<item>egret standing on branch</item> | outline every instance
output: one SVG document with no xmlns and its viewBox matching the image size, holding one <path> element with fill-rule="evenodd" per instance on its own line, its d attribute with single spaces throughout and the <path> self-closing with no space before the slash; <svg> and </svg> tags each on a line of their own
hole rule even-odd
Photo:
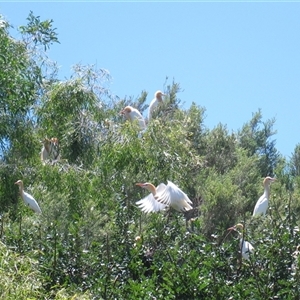
<svg viewBox="0 0 300 300">
<path fill-rule="evenodd" d="M 173 183 L 169 181 L 166 186 L 163 182 L 156 187 L 152 184 L 147 182 L 145 183 L 137 183 L 136 185 L 148 190 L 151 194 L 144 198 L 136 202 L 136 203 L 142 211 L 147 213 L 160 211 L 168 207 L 171 207 L 177 211 L 184 212 L 193 209 L 192 205 L 191 207 L 192 202 L 184 192 Z"/>
<path fill-rule="evenodd" d="M 267 211 L 268 207 L 269 198 L 270 192 L 270 184 L 276 180 L 277 179 L 267 176 L 263 181 L 264 188 L 264 192 L 260 198 L 258 200 L 256 204 L 253 212 L 253 216 L 259 215 L 261 214 L 265 215 Z"/>
<path fill-rule="evenodd" d="M 18 180 L 18 181 L 14 183 L 17 184 L 19 187 L 19 189 L 21 197 L 26 205 L 28 205 L 31 209 L 37 213 L 42 213 L 42 212 L 36 200 L 29 194 L 25 192 L 24 193 L 24 188 L 22 180 Z"/>
<path fill-rule="evenodd" d="M 244 240 L 244 228 L 243 224 L 239 223 L 234 226 L 227 229 L 229 230 L 233 230 L 239 233 L 240 236 L 242 236 L 240 239 L 240 248 L 242 256 L 244 259 L 249 260 L 249 254 L 254 252 L 254 248 L 250 242 Z M 242 231 L 242 233 L 237 230 L 239 227 Z"/>
<path fill-rule="evenodd" d="M 152 117 L 152 115 L 156 107 L 161 103 L 162 103 L 163 99 L 162 101 L 162 96 L 164 96 L 166 95 L 161 92 L 162 91 L 158 91 L 155 93 L 155 97 L 151 102 L 149 106 L 148 115 L 148 123 Z"/>
<path fill-rule="evenodd" d="M 44 165 L 48 159 L 53 159 L 54 161 L 58 159 L 59 153 L 59 146 L 58 139 L 54 137 L 50 139 L 46 138 L 42 141 L 43 146 L 41 152 L 41 161 L 42 161 Z"/>
<path fill-rule="evenodd" d="M 119 113 L 125 116 L 130 122 L 135 122 L 133 121 L 137 120 L 140 128 L 140 130 L 144 130 L 146 127 L 145 121 L 141 113 L 136 109 L 131 106 L 127 106 Z"/>
</svg>

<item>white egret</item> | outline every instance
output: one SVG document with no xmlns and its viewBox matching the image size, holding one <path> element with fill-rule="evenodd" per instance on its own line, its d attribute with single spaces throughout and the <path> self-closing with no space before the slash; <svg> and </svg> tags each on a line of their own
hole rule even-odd
<svg viewBox="0 0 300 300">
<path fill-rule="evenodd" d="M 22 180 L 18 180 L 18 181 L 14 183 L 17 184 L 19 187 L 19 189 L 21 197 L 26 205 L 28 205 L 31 209 L 37 213 L 42 213 L 42 212 L 36 200 L 29 194 L 25 192 L 24 191 L 24 186 Z"/>
<path fill-rule="evenodd" d="M 240 236 L 242 236 L 240 239 L 240 248 L 242 256 L 244 259 L 249 260 L 249 254 L 254 252 L 254 248 L 250 242 L 244 240 L 243 237 L 244 232 L 244 228 L 243 224 L 239 223 L 234 226 L 227 229 L 229 230 L 233 230 L 239 233 Z M 238 228 L 242 230 L 242 233 L 238 231 Z"/>
<path fill-rule="evenodd" d="M 152 115 L 157 106 L 163 101 L 162 98 L 162 96 L 165 96 L 165 94 L 163 94 L 160 90 L 155 93 L 155 97 L 150 103 L 148 113 L 148 123 L 152 117 Z"/>
<path fill-rule="evenodd" d="M 132 107 L 133 106 L 127 106 L 119 113 L 122 114 L 130 121 L 133 122 L 136 120 L 137 120 L 140 128 L 140 130 L 144 130 L 146 127 L 145 121 L 142 115 L 137 109 Z"/>
<path fill-rule="evenodd" d="M 168 207 L 171 207 L 177 211 L 184 212 L 193 209 L 192 205 L 191 207 L 192 202 L 184 192 L 173 183 L 167 180 L 167 186 L 163 183 L 159 184 L 156 188 L 153 184 L 147 182 L 145 183 L 137 183 L 137 185 L 151 192 L 148 196 L 136 202 L 136 203 L 142 211 L 147 213 L 160 211 Z"/>
<path fill-rule="evenodd" d="M 262 214 L 265 215 L 267 211 L 268 207 L 269 198 L 270 192 L 270 185 L 272 181 L 273 183 L 276 179 L 269 176 L 263 180 L 264 190 L 264 192 L 260 198 L 258 200 L 254 208 L 253 215 L 254 216 Z"/>
</svg>

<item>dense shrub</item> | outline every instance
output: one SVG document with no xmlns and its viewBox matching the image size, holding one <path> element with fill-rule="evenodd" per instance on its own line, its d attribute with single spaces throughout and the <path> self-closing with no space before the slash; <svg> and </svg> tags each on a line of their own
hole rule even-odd
<svg viewBox="0 0 300 300">
<path fill-rule="evenodd" d="M 74 76 L 62 83 L 55 76 L 56 70 L 45 74 L 42 49 L 46 50 L 57 38 L 51 21 L 42 21 L 30 13 L 27 26 L 22 27 L 23 38 L 20 42 L 10 38 L 8 25 L 0 28 L 1 52 L 6 62 L 0 72 L 0 79 L 3 89 L 0 100 L 1 114 L 0 123 L 1 153 L 0 176 L 0 274 L 0 294 L 2 299 L 299 299 L 299 263 L 295 252 L 300 242 L 298 219 L 300 193 L 298 168 L 299 144 L 290 162 L 286 162 L 276 150 L 273 137 L 275 120 L 262 121 L 262 114 L 259 110 L 237 133 L 229 133 L 225 125 L 219 124 L 211 130 L 205 127 L 205 108 L 194 103 L 187 109 L 182 109 L 178 96 L 180 85 L 174 82 L 167 86 L 164 102 L 144 132 L 139 132 L 137 124 L 128 122 L 118 114 L 125 105 L 136 106 L 143 113 L 147 112 L 146 91 L 135 99 L 114 99 L 105 85 L 110 76 L 103 70 L 97 70 L 91 66 L 75 66 Z M 136 207 L 135 202 L 148 194 L 134 183 L 149 181 L 156 185 L 167 180 L 179 185 L 193 201 L 193 212 L 183 214 L 171 210 L 146 215 Z M 253 207 L 263 191 L 262 180 L 266 175 L 276 175 L 277 181 L 271 186 L 271 197 L 266 217 L 252 218 Z M 40 159 L 41 139 L 57 137 L 60 143 L 60 160 L 41 163 Z M 239 222 L 244 224 L 243 238 L 251 242 L 255 249 L 248 262 L 241 258 L 239 246 L 240 235 L 225 229 Z M 43 211 L 41 215 L 34 214 L 21 200 L 14 182 L 22 178 L 26 190 L 36 198 Z"/>
</svg>

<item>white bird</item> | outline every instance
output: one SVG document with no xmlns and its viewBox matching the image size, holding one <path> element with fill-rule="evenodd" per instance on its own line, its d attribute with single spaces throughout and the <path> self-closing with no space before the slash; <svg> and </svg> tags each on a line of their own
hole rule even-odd
<svg viewBox="0 0 300 300">
<path fill-rule="evenodd" d="M 277 179 L 267 176 L 263 181 L 264 188 L 264 192 L 260 198 L 258 200 L 254 208 L 253 215 L 254 216 L 262 214 L 265 215 L 267 211 L 268 207 L 269 198 L 270 192 L 270 186 L 271 182 L 273 182 Z"/>
<path fill-rule="evenodd" d="M 184 192 L 173 183 L 167 180 L 167 186 L 163 183 L 159 184 L 156 189 L 153 184 L 147 182 L 145 183 L 137 183 L 137 185 L 151 192 L 148 196 L 136 202 L 136 203 L 142 211 L 147 213 L 160 211 L 168 207 L 171 207 L 177 211 L 182 212 L 187 211 L 193 209 L 192 205 L 191 207 L 192 202 Z"/>
<path fill-rule="evenodd" d="M 157 106 L 163 101 L 161 97 L 166 95 L 161 92 L 162 91 L 158 91 L 155 93 L 155 97 L 150 103 L 148 113 L 148 123 L 152 117 L 152 115 Z"/>
<path fill-rule="evenodd" d="M 19 187 L 19 189 L 21 197 L 26 205 L 27 205 L 33 210 L 37 213 L 42 213 L 42 212 L 36 200 L 29 194 L 25 192 L 24 191 L 24 186 L 22 180 L 18 180 L 18 181 L 14 183 L 17 184 Z"/>
<path fill-rule="evenodd" d="M 242 232 L 244 231 L 244 227 L 243 224 L 239 223 L 234 226 L 227 229 L 229 230 L 233 230 L 239 233 L 240 236 L 242 236 L 240 239 L 240 248 L 242 256 L 244 259 L 249 260 L 249 254 L 254 252 L 254 248 L 251 243 L 248 242 L 243 239 L 243 233 L 240 232 L 236 229 L 240 228 L 242 231 Z"/>
<path fill-rule="evenodd" d="M 133 122 L 136 120 L 137 120 L 140 128 L 140 130 L 144 130 L 146 127 L 145 121 L 141 113 L 136 109 L 130 106 L 127 106 L 119 113 L 122 114 L 130 121 Z"/>
</svg>

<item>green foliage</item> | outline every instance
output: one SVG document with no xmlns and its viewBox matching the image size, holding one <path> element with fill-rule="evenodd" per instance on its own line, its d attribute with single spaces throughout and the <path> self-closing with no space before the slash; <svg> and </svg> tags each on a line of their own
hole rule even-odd
<svg viewBox="0 0 300 300">
<path fill-rule="evenodd" d="M 252 119 L 248 123 L 244 124 L 243 128 L 238 132 L 238 136 L 239 144 L 242 148 L 247 150 L 250 156 L 257 155 L 259 158 L 257 167 L 259 168 L 262 176 L 273 176 L 276 165 L 280 155 L 275 147 L 275 140 L 270 140 L 270 137 L 274 135 L 276 132 L 273 128 L 275 122 L 275 118 L 268 120 L 265 122 L 262 121 L 262 114 L 260 109 L 259 111 L 253 114 Z M 259 127 L 262 125 L 262 128 Z"/>
<path fill-rule="evenodd" d="M 260 110 L 237 132 L 229 133 L 225 125 L 219 124 L 211 130 L 205 127 L 205 109 L 193 103 L 188 109 L 182 109 L 178 95 L 181 90 L 178 83 L 166 84 L 164 102 L 156 111 L 145 132 L 140 132 L 137 124 L 124 120 L 118 112 L 127 105 L 132 105 L 143 113 L 147 112 L 148 92 L 144 91 L 137 98 L 119 99 L 111 94 L 108 87 L 110 77 L 107 71 L 89 66 L 76 65 L 70 79 L 62 82 L 55 77 L 55 67 L 49 77 L 39 60 L 47 59 L 39 51 L 41 45 L 46 51 L 51 44 L 57 42 L 57 35 L 51 21 L 42 21 L 30 13 L 27 26 L 21 27 L 23 42 L 17 41 L 8 36 L 9 23 L 0 28 L 0 82 L 2 87 L 0 105 L 0 141 L 2 150 L 0 170 L 0 298 L 7 299 L 299 299 L 299 262 L 295 252 L 300 242 L 298 213 L 300 209 L 300 179 L 298 169 L 298 145 L 289 163 L 280 157 L 273 140 L 275 119 L 263 121 Z M 156 185 L 167 180 L 179 185 L 193 201 L 193 211 L 183 214 L 173 211 L 145 214 L 136 207 L 135 202 L 148 194 L 134 183 L 150 181 Z M 272 184 L 267 217 L 252 218 L 253 207 L 263 191 L 262 180 L 266 175 L 276 175 L 277 181 Z M 40 141 L 46 137 L 58 137 L 60 145 L 60 160 L 42 164 L 39 159 Z M 248 262 L 242 258 L 239 247 L 240 236 L 225 229 L 239 222 L 245 223 L 244 239 L 252 243 L 255 249 Z M 22 201 L 14 184 L 19 179 L 23 179 L 26 190 L 38 201 L 43 213 L 37 216 Z"/>
<path fill-rule="evenodd" d="M 292 176 L 300 176 L 300 144 L 297 144 L 295 148 L 290 161 L 290 165 L 291 171 L 290 171 Z"/>
<path fill-rule="evenodd" d="M 37 17 L 36 17 L 31 10 L 27 19 L 28 23 L 27 26 L 20 26 L 20 32 L 24 35 L 28 35 L 36 45 L 40 45 L 44 46 L 44 50 L 49 49 L 51 44 L 56 43 L 54 42 L 59 43 L 57 36 L 57 33 L 55 32 L 55 28 L 52 28 L 52 26 L 53 20 L 49 20 L 41 21 L 39 16 Z"/>
</svg>

